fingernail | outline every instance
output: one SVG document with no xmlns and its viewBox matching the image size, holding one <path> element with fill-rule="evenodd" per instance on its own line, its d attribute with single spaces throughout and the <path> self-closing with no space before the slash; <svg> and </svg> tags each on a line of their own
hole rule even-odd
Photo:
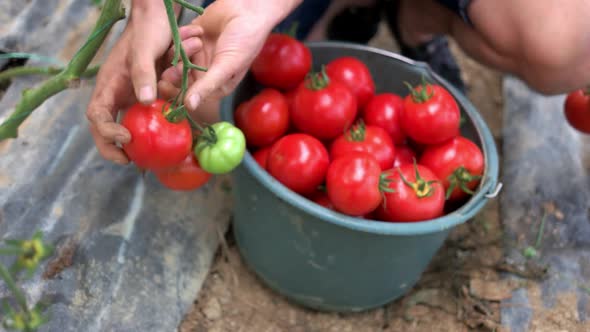
<svg viewBox="0 0 590 332">
<path fill-rule="evenodd" d="M 142 86 L 139 92 L 139 100 L 143 103 L 145 103 L 153 101 L 154 97 L 154 94 L 153 90 L 151 86 Z"/>
<path fill-rule="evenodd" d="M 194 94 L 189 97 L 189 107 L 191 110 L 195 110 L 197 108 L 200 101 L 200 99 L 199 95 L 195 94 Z"/>
</svg>

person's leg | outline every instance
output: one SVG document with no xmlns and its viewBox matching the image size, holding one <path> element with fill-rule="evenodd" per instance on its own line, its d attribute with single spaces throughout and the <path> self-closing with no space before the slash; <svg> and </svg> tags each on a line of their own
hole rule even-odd
<svg viewBox="0 0 590 332">
<path fill-rule="evenodd" d="M 565 93 L 590 83 L 590 18 L 590 0 L 572 0 L 566 5 L 560 2 L 529 0 L 497 0 L 493 1 L 471 0 L 469 5 L 463 8 L 468 21 L 441 4 L 445 0 L 401 0 L 399 16 L 401 38 L 410 46 L 418 45 L 434 35 L 447 34 L 453 37 L 464 51 L 478 61 L 493 68 L 518 76 L 535 89 L 544 93 Z"/>
</svg>

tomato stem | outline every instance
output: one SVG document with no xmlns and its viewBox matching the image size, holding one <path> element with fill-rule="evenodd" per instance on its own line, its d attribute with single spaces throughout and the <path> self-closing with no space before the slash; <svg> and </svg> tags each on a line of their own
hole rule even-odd
<svg viewBox="0 0 590 332">
<path fill-rule="evenodd" d="M 389 171 L 385 171 L 380 174 L 379 187 L 380 191 L 383 192 L 394 193 L 395 191 L 394 189 L 389 187 L 389 186 L 392 181 L 389 177 L 392 173 Z"/>
<path fill-rule="evenodd" d="M 330 81 L 325 69 L 325 65 L 322 65 L 320 72 L 313 72 L 313 71 L 309 74 L 309 78 L 306 87 L 314 91 L 317 91 L 322 89 L 329 85 Z"/>
<path fill-rule="evenodd" d="M 409 88 L 412 99 L 415 103 L 422 103 L 426 102 L 432 98 L 434 94 L 434 92 L 430 84 L 425 80 L 427 79 L 422 75 L 422 81 L 420 85 L 413 87 L 408 81 L 403 83 Z M 420 88 L 418 91 L 418 86 Z"/>
<path fill-rule="evenodd" d="M 360 118 L 355 125 L 350 128 L 348 132 L 347 139 L 349 141 L 359 142 L 363 142 L 365 140 L 366 132 L 366 127 L 364 121 Z"/>
<path fill-rule="evenodd" d="M 448 200 L 450 196 L 456 187 L 458 187 L 464 192 L 472 196 L 474 193 L 468 186 L 469 183 L 475 180 L 481 179 L 482 176 L 478 175 L 474 175 L 469 172 L 464 166 L 459 166 L 448 178 L 449 182 L 449 186 L 446 192 L 446 199 Z"/>
<path fill-rule="evenodd" d="M 202 15 L 204 12 L 204 8 L 200 6 L 196 6 L 187 2 L 183 0 L 175 0 L 173 1 L 184 7 L 191 10 L 195 11 L 197 14 Z"/>
<path fill-rule="evenodd" d="M 203 140 L 206 144 L 202 145 L 201 149 L 207 146 L 215 145 L 217 142 L 217 136 L 215 130 L 210 126 L 206 126 L 201 132 L 200 137 L 199 135 L 199 140 Z"/>
<path fill-rule="evenodd" d="M 180 100 L 184 101 L 186 92 L 188 89 L 188 78 L 189 70 L 192 69 L 202 71 L 207 71 L 207 68 L 196 65 L 191 62 L 186 53 L 181 40 L 177 21 L 173 6 L 173 2 L 177 2 L 183 6 L 193 10 L 202 15 L 205 10 L 201 7 L 196 7 L 185 1 L 179 0 L 164 0 L 165 5 L 170 27 L 172 32 L 174 48 L 174 55 L 171 64 L 175 67 L 181 59 L 183 64 L 182 73 L 182 78 L 180 94 Z M 175 102 L 172 106 L 175 110 L 177 107 L 178 98 L 175 98 Z"/>
<path fill-rule="evenodd" d="M 417 197 L 420 198 L 428 197 L 432 195 L 434 191 L 433 190 L 432 184 L 438 181 L 434 180 L 430 181 L 425 181 L 419 173 L 416 161 L 414 158 L 415 182 L 411 182 L 406 179 L 399 169 L 397 169 L 401 179 L 406 185 L 413 189 Z"/>
<path fill-rule="evenodd" d="M 294 21 L 289 28 L 283 33 L 291 37 L 296 39 L 296 34 L 299 27 L 299 23 L 298 21 Z"/>
</svg>

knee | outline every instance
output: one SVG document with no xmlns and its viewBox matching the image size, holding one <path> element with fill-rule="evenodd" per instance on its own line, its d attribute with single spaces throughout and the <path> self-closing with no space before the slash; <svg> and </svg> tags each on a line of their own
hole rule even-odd
<svg viewBox="0 0 590 332">
<path fill-rule="evenodd" d="M 544 93 L 560 92 L 564 85 L 578 84 L 576 80 L 588 80 L 588 71 L 590 60 L 590 27 L 587 22 L 574 19 L 569 22 L 562 19 L 561 15 L 546 17 L 545 22 L 540 22 L 536 24 L 523 24 L 514 32 L 518 37 L 516 63 L 522 77 L 534 88 Z"/>
<path fill-rule="evenodd" d="M 486 42 L 505 66 L 501 66 L 522 78 L 534 88 L 542 92 L 554 92 L 560 89 L 559 85 L 565 82 L 571 86 L 572 82 L 584 75 L 587 81 L 590 58 L 590 21 L 587 16 L 590 11 L 590 2 L 583 0 L 573 0 L 577 5 L 565 5 L 554 2 L 541 2 L 534 0 L 527 0 L 515 2 L 510 0 L 500 0 L 496 2 L 474 1 L 471 10 L 472 18 L 480 35 Z"/>
</svg>

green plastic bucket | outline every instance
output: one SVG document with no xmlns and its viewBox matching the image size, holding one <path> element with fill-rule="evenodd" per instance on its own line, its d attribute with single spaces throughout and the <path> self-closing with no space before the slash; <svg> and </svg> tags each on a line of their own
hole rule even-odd
<svg viewBox="0 0 590 332">
<path fill-rule="evenodd" d="M 498 153 L 489 128 L 472 104 L 459 92 L 429 69 L 428 65 L 414 62 L 394 53 L 361 45 L 336 42 L 308 43 L 313 55 L 315 69 L 339 56 L 354 56 L 365 62 L 373 74 L 378 94 L 386 91 L 406 95 L 408 90 L 403 81 L 418 85 L 423 76 L 446 87 L 457 100 L 468 121 L 462 126 L 462 134 L 472 139 L 482 148 L 486 163 L 484 176 L 477 191 L 468 202 L 451 213 L 439 218 L 417 223 L 391 223 L 353 218 L 322 207 L 291 191 L 263 170 L 248 152 L 239 167 L 232 173 L 234 206 L 233 230 L 239 250 L 246 263 L 268 286 L 288 299 L 309 308 L 325 311 L 355 312 L 377 307 L 401 297 L 414 286 L 453 227 L 469 220 L 498 192 Z M 233 93 L 222 101 L 222 118 L 233 123 L 233 112 L 238 104 L 261 89 L 249 74 Z"/>
</svg>

